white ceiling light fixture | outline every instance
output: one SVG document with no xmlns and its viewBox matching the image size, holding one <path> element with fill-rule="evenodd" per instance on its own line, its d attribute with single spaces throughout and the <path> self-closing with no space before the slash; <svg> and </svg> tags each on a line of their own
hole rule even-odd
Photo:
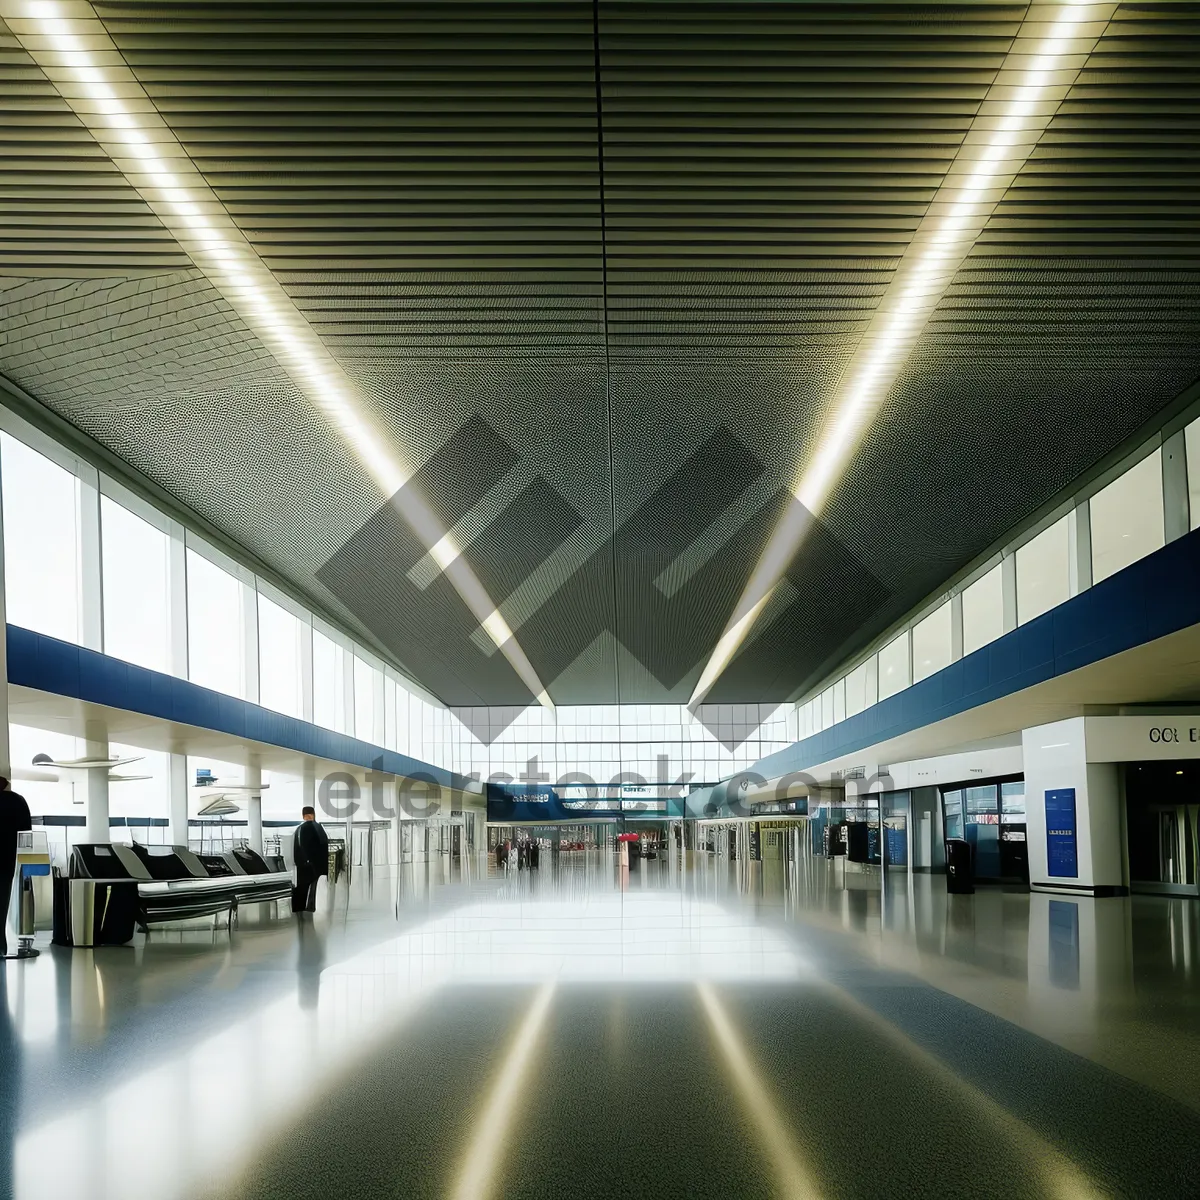
<svg viewBox="0 0 1200 1200">
<path fill-rule="evenodd" d="M 0 16 L 84 125 L 197 266 L 268 349 L 303 394 L 323 413 L 385 497 L 396 497 L 397 509 L 427 548 L 435 548 L 446 575 L 471 612 L 538 702 L 553 711 L 553 704 L 524 652 L 432 509 L 411 489 L 402 487 L 413 473 L 348 377 L 224 208 L 123 58 L 91 4 L 83 0 L 0 0 Z"/>
<path fill-rule="evenodd" d="M 1004 195 L 1033 150 L 1082 69 L 1117 6 L 1085 0 L 1034 0 L 948 171 L 911 240 L 841 379 L 810 455 L 791 489 L 802 508 L 792 507 L 774 531 L 725 630 L 699 678 L 688 705 L 699 705 L 729 665 L 837 484 L 890 393 L 919 336 Z"/>
</svg>

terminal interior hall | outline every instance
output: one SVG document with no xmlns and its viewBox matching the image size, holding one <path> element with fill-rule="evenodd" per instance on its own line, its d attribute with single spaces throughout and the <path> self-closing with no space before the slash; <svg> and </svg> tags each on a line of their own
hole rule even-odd
<svg viewBox="0 0 1200 1200">
<path fill-rule="evenodd" d="M 0 0 L 0 837 L 0 1200 L 544 1200 L 548 1198 L 1085 1200 L 1200 1197 L 1200 1 L 1126 0 Z"/>
</svg>

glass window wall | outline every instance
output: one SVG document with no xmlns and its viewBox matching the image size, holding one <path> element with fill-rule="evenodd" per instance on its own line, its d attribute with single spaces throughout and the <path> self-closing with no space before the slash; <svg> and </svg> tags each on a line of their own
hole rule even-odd
<svg viewBox="0 0 1200 1200">
<path fill-rule="evenodd" d="M 78 482 L 75 476 L 5 433 L 0 433 L 0 470 L 3 486 L 4 562 L 8 622 L 72 643 L 80 641 L 80 595 L 78 511 Z"/>
<path fill-rule="evenodd" d="M 1185 430 L 1185 453 L 1189 500 L 1189 520 L 1191 530 L 1200 527 L 1200 418 L 1189 424 Z"/>
<path fill-rule="evenodd" d="M 998 565 L 967 587 L 962 593 L 963 625 L 963 655 L 970 654 L 1002 636 L 1004 632 L 1004 612 L 1002 567 Z"/>
<path fill-rule="evenodd" d="M 101 528 L 104 648 L 105 653 L 162 673 L 170 670 L 170 541 L 169 536 L 104 495 L 101 499 Z"/>
<path fill-rule="evenodd" d="M 307 624 L 260 592 L 258 596 L 258 630 L 260 673 L 260 703 L 265 707 L 293 717 L 301 718 L 303 709 L 302 644 L 308 630 Z"/>
<path fill-rule="evenodd" d="M 1067 600 L 1069 596 L 1068 522 L 1064 517 L 1018 549 L 1016 555 L 1017 619 L 1022 624 L 1032 620 Z"/>
<path fill-rule="evenodd" d="M 374 741 L 375 689 L 375 678 L 378 673 L 370 664 L 356 655 L 353 662 L 354 692 L 354 734 L 358 739 L 369 742 Z"/>
<path fill-rule="evenodd" d="M 883 700 L 910 686 L 911 681 L 910 674 L 909 634 L 906 629 L 879 651 L 879 699 Z"/>
<path fill-rule="evenodd" d="M 952 658 L 952 633 L 951 606 L 947 602 L 912 627 L 912 641 L 913 683 L 923 679 L 950 665 Z"/>
<path fill-rule="evenodd" d="M 1089 500 L 1093 582 L 1099 582 L 1164 546 L 1164 526 L 1161 451 L 1155 450 L 1095 495 Z"/>
<path fill-rule="evenodd" d="M 188 611 L 188 637 L 189 679 L 201 686 L 241 698 L 245 697 L 245 638 L 240 581 L 194 550 L 188 549 L 186 559 Z"/>
<path fill-rule="evenodd" d="M 344 649 L 314 627 L 313 634 L 313 692 L 314 720 L 316 724 L 338 732 L 345 732 L 345 698 Z"/>
<path fill-rule="evenodd" d="M 862 663 L 845 677 L 846 707 L 846 716 L 852 716 L 863 711 L 868 706 L 867 695 L 867 663 Z"/>
</svg>

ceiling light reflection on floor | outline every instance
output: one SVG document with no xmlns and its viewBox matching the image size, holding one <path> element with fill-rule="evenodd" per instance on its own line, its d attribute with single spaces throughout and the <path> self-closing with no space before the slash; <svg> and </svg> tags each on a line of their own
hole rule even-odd
<svg viewBox="0 0 1200 1200">
<path fill-rule="evenodd" d="M 753 1064 L 726 1010 L 710 984 L 698 984 L 699 997 L 722 1058 L 762 1145 L 775 1169 L 779 1187 L 778 1194 L 791 1200 L 818 1200 L 822 1193 L 811 1170 L 793 1139 L 777 1105 L 771 1099 L 760 1073 Z"/>
<path fill-rule="evenodd" d="M 555 989 L 553 983 L 545 983 L 537 992 L 493 1083 L 486 1102 L 477 1119 L 452 1196 L 454 1200 L 486 1200 L 495 1193 L 502 1159 L 502 1151 L 518 1113 L 519 1100 L 525 1084 L 540 1032 L 548 1014 Z"/>
<path fill-rule="evenodd" d="M 22 1131 L 16 1145 L 17 1198 L 94 1194 L 169 1200 L 191 1194 L 200 1175 L 211 1177 L 215 1164 L 178 1156 L 197 1139 L 221 1147 L 220 1172 L 233 1172 L 276 1131 L 295 1119 L 305 1098 L 333 1088 L 441 988 L 496 985 L 691 984 L 702 981 L 785 983 L 811 974 L 806 963 L 782 935 L 711 902 L 666 892 L 515 902 L 511 895 L 469 904 L 417 926 L 298 982 L 297 989 L 196 1043 L 179 1045 L 169 1056 L 91 1093 L 81 1087 L 54 1118 Z M 307 1057 L 295 1054 L 299 1043 L 311 1048 Z M 76 1148 L 64 1161 L 62 1146 Z M 482 1148 L 477 1162 L 491 1161 Z"/>
</svg>

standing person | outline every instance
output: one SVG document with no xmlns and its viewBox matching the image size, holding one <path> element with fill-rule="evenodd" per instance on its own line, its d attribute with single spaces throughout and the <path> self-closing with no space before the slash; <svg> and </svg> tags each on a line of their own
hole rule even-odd
<svg viewBox="0 0 1200 1200">
<path fill-rule="evenodd" d="M 10 790 L 10 781 L 0 775 L 0 890 L 0 945 L 3 949 L 3 954 L 7 955 L 7 919 L 16 861 L 18 833 L 31 830 L 31 818 L 28 806 L 23 796 Z"/>
<path fill-rule="evenodd" d="M 505 845 L 502 841 L 497 843 L 496 850 L 496 859 L 498 867 L 505 870 L 507 866 L 506 862 Z"/>
<path fill-rule="evenodd" d="M 531 869 L 537 869 L 539 866 L 540 852 L 540 845 L 538 840 L 534 839 L 530 844 L 529 857 L 529 864 Z"/>
<path fill-rule="evenodd" d="M 317 885 L 320 877 L 328 874 L 328 836 L 322 826 L 316 821 L 314 808 L 306 805 L 302 811 L 302 821 L 295 831 L 293 847 L 296 870 L 296 880 L 292 897 L 292 909 L 294 913 L 315 912 Z"/>
</svg>

